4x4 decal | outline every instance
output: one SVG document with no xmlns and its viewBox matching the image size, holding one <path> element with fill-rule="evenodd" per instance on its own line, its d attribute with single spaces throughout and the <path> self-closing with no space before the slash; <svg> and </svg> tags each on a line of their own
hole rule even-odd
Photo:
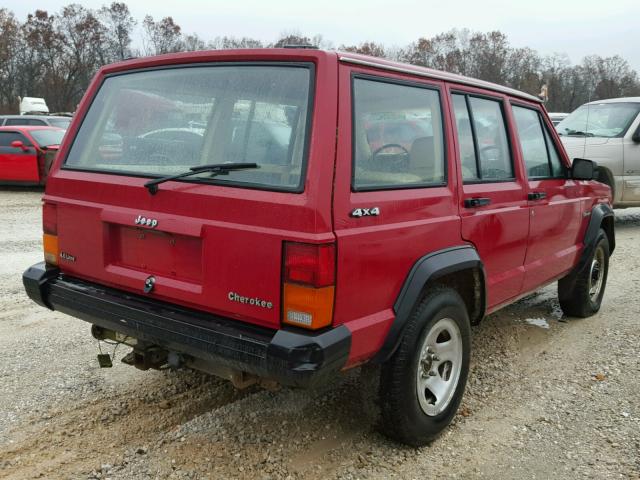
<svg viewBox="0 0 640 480">
<path fill-rule="evenodd" d="M 369 216 L 376 216 L 380 215 L 380 208 L 378 207 L 374 207 L 370 208 L 358 208 L 354 210 L 350 213 L 350 216 L 358 218 L 358 217 Z"/>
</svg>

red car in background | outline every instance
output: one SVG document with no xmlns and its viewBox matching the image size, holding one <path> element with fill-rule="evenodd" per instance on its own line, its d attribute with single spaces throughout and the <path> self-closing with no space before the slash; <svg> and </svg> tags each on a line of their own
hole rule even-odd
<svg viewBox="0 0 640 480">
<path fill-rule="evenodd" d="M 66 130 L 61 128 L 40 126 L 13 126 L 9 127 L 0 127 L 0 184 L 44 185 L 49 169 Z"/>
</svg>

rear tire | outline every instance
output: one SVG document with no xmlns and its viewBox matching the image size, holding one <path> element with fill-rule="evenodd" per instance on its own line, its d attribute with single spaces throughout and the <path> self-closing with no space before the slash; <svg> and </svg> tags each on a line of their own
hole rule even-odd
<svg viewBox="0 0 640 480">
<path fill-rule="evenodd" d="M 558 282 L 558 293 L 561 309 L 565 315 L 583 318 L 591 316 L 599 311 L 606 286 L 609 266 L 609 243 L 605 232 L 600 228 L 596 241 L 596 245 L 587 264 L 578 272 L 572 273 Z"/>
<path fill-rule="evenodd" d="M 416 447 L 423 446 L 437 437 L 451 422 L 461 402 L 467 380 L 470 357 L 470 323 L 464 301 L 456 291 L 448 288 L 437 288 L 429 292 L 417 306 L 405 329 L 399 346 L 389 361 L 382 365 L 380 381 L 380 407 L 383 433 L 395 440 Z"/>
</svg>

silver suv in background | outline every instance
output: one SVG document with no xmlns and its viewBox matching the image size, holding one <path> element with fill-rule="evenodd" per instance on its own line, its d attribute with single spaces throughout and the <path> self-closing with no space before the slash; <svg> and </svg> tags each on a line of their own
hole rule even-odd
<svg viewBox="0 0 640 480">
<path fill-rule="evenodd" d="M 549 112 L 548 114 L 554 126 L 558 125 L 564 119 L 569 116 L 569 113 L 555 112 Z"/>
<path fill-rule="evenodd" d="M 582 105 L 556 126 L 558 132 L 570 158 L 585 158 L 598 162 L 598 180 L 612 187 L 614 207 L 622 208 L 640 205 L 640 96 L 605 100 L 599 100 Z"/>
<path fill-rule="evenodd" d="M 72 119 L 72 117 L 51 115 L 0 115 L 0 126 L 23 126 L 27 125 L 36 126 L 49 126 L 67 129 Z"/>
</svg>

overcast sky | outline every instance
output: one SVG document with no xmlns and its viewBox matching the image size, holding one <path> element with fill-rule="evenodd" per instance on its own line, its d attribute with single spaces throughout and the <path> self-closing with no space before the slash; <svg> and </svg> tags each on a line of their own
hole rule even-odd
<svg viewBox="0 0 640 480">
<path fill-rule="evenodd" d="M 131 0 L 126 2 L 139 22 L 148 13 L 156 19 L 171 15 L 186 33 L 194 32 L 206 40 L 219 36 L 251 37 L 273 42 L 282 32 L 296 30 L 308 36 L 321 34 L 336 46 L 372 40 L 389 45 L 402 46 L 422 36 L 429 36 L 455 28 L 468 28 L 475 31 L 486 31 L 497 29 L 507 34 L 512 45 L 516 47 L 531 47 L 543 54 L 567 53 L 573 63 L 579 62 L 585 55 L 596 54 L 603 56 L 622 55 L 636 70 L 640 71 L 640 0 L 541 0 L 537 1 L 461 0 L 450 1 L 408 0 L 324 0 L 317 2 L 298 0 L 185 0 L 169 1 L 147 0 Z M 22 20 L 37 8 L 58 12 L 62 6 L 73 2 L 53 0 L 3 0 L 1 5 L 11 10 Z M 97 8 L 111 1 L 86 0 L 77 2 L 89 8 Z M 139 31 L 134 41 L 137 45 L 141 44 Z"/>
</svg>

